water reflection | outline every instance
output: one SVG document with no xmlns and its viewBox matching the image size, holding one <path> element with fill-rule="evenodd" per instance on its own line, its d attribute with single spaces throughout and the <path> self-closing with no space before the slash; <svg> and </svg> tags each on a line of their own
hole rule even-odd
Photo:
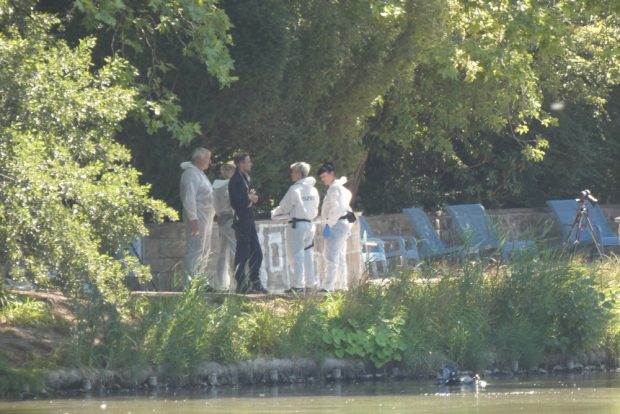
<svg viewBox="0 0 620 414">
<path fill-rule="evenodd" d="M 471 386 L 437 387 L 430 381 L 398 381 L 371 383 L 296 384 L 271 386 L 205 388 L 191 392 L 181 392 L 161 389 L 130 396 L 95 394 L 90 398 L 61 399 L 46 401 L 0 402 L 0 414 L 61 414 L 65 413 L 134 414 L 158 413 L 169 414 L 218 413 L 272 413 L 276 412 L 321 413 L 353 413 L 357 414 L 389 412 L 394 413 L 416 412 L 425 413 L 502 413 L 506 414 L 527 413 L 561 414 L 572 413 L 620 413 L 620 375 L 616 374 L 594 374 L 547 378 L 507 379 L 492 379 L 486 388 Z"/>
</svg>

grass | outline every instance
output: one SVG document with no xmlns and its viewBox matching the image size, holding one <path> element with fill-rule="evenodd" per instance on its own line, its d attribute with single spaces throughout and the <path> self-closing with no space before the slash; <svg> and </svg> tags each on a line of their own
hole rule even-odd
<svg viewBox="0 0 620 414">
<path fill-rule="evenodd" d="M 331 356 L 362 359 L 377 367 L 402 366 L 420 374 L 434 373 L 443 364 L 450 361 L 466 369 L 509 368 L 517 364 L 522 368 L 534 368 L 559 359 L 581 359 L 590 352 L 604 350 L 615 362 L 620 354 L 620 261 L 589 262 L 562 258 L 550 252 L 530 252 L 516 258 L 508 265 L 490 261 L 472 260 L 458 264 L 430 263 L 409 272 L 396 273 L 385 283 L 366 283 L 348 292 L 317 296 L 309 295 L 292 300 L 272 299 L 258 302 L 234 295 L 216 303 L 205 301 L 205 286 L 198 280 L 179 297 L 134 298 L 129 307 L 119 310 L 96 297 L 80 303 L 71 343 L 57 353 L 57 365 L 122 368 L 152 365 L 164 367 L 171 375 L 189 375 L 198 364 L 207 361 L 229 363 L 256 358 L 311 358 L 319 360 Z M 25 301 L 18 306 L 7 306 L 1 313 L 16 323 L 48 323 L 46 307 Z"/>
<path fill-rule="evenodd" d="M 51 308 L 47 303 L 29 298 L 24 300 L 14 300 L 7 303 L 0 311 L 0 320 L 4 320 L 5 323 L 17 326 L 40 327 L 45 327 L 57 325 L 56 319 L 53 314 Z"/>
<path fill-rule="evenodd" d="M 31 393 L 37 393 L 44 388 L 44 377 L 39 369 L 23 368 L 19 368 L 11 367 L 5 358 L 0 353 L 0 396 L 14 395 L 18 395 L 23 392 L 27 391 Z"/>
</svg>

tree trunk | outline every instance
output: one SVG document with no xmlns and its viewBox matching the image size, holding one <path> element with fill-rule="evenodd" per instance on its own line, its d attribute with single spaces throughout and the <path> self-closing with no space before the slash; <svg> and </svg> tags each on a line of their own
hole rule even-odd
<svg viewBox="0 0 620 414">
<path fill-rule="evenodd" d="M 359 188 L 364 177 L 365 170 L 369 154 L 365 150 L 353 173 L 349 178 L 347 186 L 352 193 L 351 205 L 355 205 Z"/>
</svg>

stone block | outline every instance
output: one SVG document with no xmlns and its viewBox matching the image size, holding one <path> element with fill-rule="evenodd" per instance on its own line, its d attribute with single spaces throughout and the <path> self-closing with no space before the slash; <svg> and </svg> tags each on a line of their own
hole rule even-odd
<svg viewBox="0 0 620 414">
<path fill-rule="evenodd" d="M 151 270 L 151 273 L 155 274 L 164 273 L 174 272 L 176 270 L 180 271 L 182 268 L 182 261 L 178 258 L 151 258 L 147 263 Z"/>
</svg>

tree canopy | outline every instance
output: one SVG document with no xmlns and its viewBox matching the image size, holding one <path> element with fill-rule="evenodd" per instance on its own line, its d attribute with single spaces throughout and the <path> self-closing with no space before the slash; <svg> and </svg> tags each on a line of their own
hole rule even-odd
<svg viewBox="0 0 620 414">
<path fill-rule="evenodd" d="M 380 203 L 369 198 L 364 205 L 374 211 L 398 210 L 408 204 L 422 204 L 428 207 L 437 207 L 443 203 L 480 201 L 492 205 L 540 205 L 546 197 L 573 197 L 581 185 L 609 191 L 620 179 L 617 170 L 612 172 L 618 153 L 617 130 L 611 122 L 618 106 L 608 101 L 620 81 L 618 2 L 558 1 L 451 1 L 442 40 L 416 61 L 409 75 L 399 78 L 378 106 L 365 139 L 371 155 L 364 192 L 371 193 L 387 186 L 387 198 Z"/>
<path fill-rule="evenodd" d="M 132 150 L 136 166 L 153 185 L 153 194 L 178 208 L 178 162 L 186 158 L 191 146 L 204 145 L 214 150 L 218 162 L 227 160 L 236 150 L 250 151 L 256 158 L 255 175 L 266 209 L 279 198 L 287 185 L 286 167 L 301 158 L 315 165 L 332 158 L 344 174 L 354 174 L 353 186 L 364 180 L 360 206 L 376 211 L 396 209 L 408 203 L 421 203 L 431 207 L 450 200 L 477 200 L 498 204 L 515 204 L 534 180 L 523 180 L 521 172 L 538 171 L 546 156 L 567 143 L 558 121 L 569 116 L 572 107 L 590 114 L 588 147 L 606 148 L 594 142 L 605 134 L 608 94 L 618 82 L 618 8 L 617 1 L 484 0 L 341 0 L 328 2 L 316 0 L 177 0 L 170 2 L 133 0 L 67 1 L 44 6 L 64 20 L 62 36 L 72 43 L 85 36 L 96 36 L 95 62 L 120 56 L 130 62 L 137 72 L 138 105 L 124 127 L 120 140 Z M 384 179 L 394 183 L 390 203 L 383 206 L 365 202 L 363 192 L 374 193 Z M 568 108 L 563 116 L 549 108 L 554 101 Z M 398 153 L 403 159 L 398 163 L 392 157 Z M 431 182 L 444 180 L 443 187 Z"/>
</svg>

